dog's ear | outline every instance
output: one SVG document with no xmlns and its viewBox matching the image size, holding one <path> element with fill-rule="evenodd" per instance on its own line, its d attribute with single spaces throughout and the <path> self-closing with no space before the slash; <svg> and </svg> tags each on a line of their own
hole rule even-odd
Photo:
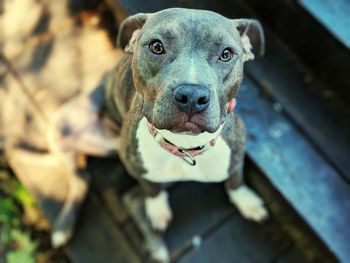
<svg viewBox="0 0 350 263">
<path fill-rule="evenodd" d="M 143 25 L 152 14 L 143 13 L 139 13 L 139 14 L 134 15 L 127 18 L 121 23 L 118 33 L 117 40 L 117 46 L 123 49 L 127 52 L 133 53 L 134 49 L 134 45 L 137 39 L 138 34 Z"/>
<path fill-rule="evenodd" d="M 240 36 L 246 56 L 246 60 L 254 59 L 255 56 L 263 56 L 265 51 L 265 39 L 263 30 L 261 24 L 258 20 L 250 19 L 235 19 L 233 21 L 236 28 Z"/>
</svg>

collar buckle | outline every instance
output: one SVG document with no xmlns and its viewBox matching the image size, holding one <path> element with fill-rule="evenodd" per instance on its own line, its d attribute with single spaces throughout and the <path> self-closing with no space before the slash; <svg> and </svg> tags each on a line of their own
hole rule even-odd
<svg viewBox="0 0 350 263">
<path fill-rule="evenodd" d="M 192 166 L 195 166 L 196 165 L 196 161 L 194 157 L 190 154 L 191 153 L 183 149 L 178 149 L 179 152 L 185 155 L 183 156 L 181 156 L 184 161 L 185 161 Z"/>
</svg>

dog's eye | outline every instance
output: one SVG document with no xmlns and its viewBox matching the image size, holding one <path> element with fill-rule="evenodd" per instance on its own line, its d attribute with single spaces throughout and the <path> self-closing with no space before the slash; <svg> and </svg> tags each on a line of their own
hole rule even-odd
<svg viewBox="0 0 350 263">
<path fill-rule="evenodd" d="M 219 58 L 221 61 L 226 62 L 230 61 L 233 57 L 234 56 L 234 52 L 229 48 L 225 48 L 221 54 Z"/>
<path fill-rule="evenodd" d="M 149 46 L 149 48 L 153 53 L 158 55 L 166 53 L 165 52 L 164 47 L 161 41 L 160 40 L 156 40 L 152 42 L 151 42 Z"/>
</svg>

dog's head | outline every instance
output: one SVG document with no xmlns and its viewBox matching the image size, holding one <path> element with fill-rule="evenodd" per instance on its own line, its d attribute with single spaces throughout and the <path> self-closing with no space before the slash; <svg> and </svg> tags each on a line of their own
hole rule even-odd
<svg viewBox="0 0 350 263">
<path fill-rule="evenodd" d="M 197 134 L 203 132 L 213 133 L 217 131 L 226 118 L 228 105 L 236 93 L 243 77 L 243 63 L 254 58 L 255 55 L 262 55 L 264 51 L 264 35 L 260 24 L 257 20 L 243 19 L 237 19 L 231 20 L 213 12 L 208 11 L 173 8 L 150 14 L 139 14 L 129 17 L 122 23 L 117 40 L 119 46 L 133 55 L 132 63 L 133 79 L 136 90 L 142 96 L 144 103 L 143 114 L 156 128 L 168 130 L 177 133 Z"/>
</svg>

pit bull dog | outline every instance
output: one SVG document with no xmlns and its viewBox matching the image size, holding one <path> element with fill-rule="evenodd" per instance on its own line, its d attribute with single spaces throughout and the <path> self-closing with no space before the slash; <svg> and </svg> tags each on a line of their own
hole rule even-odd
<svg viewBox="0 0 350 263">
<path fill-rule="evenodd" d="M 230 200 L 238 209 L 245 218 L 259 222 L 269 216 L 261 198 L 243 183 L 242 177 L 246 134 L 243 122 L 234 112 L 235 96 L 242 80 L 244 62 L 264 53 L 264 35 L 260 24 L 257 20 L 243 19 L 228 19 L 218 14 L 208 11 L 173 8 L 150 14 L 137 14 L 126 19 L 121 25 L 117 41 L 119 46 L 125 50 L 125 54 L 114 69 L 105 75 L 100 85 L 90 94 L 78 97 L 69 102 L 58 111 L 51 134 L 51 148 L 66 164 L 72 171 L 76 171 L 80 162 L 76 161 L 81 154 L 105 155 L 116 151 L 130 175 L 138 181 L 145 193 L 145 211 L 150 223 L 155 230 L 165 231 L 172 218 L 172 213 L 168 201 L 168 195 L 162 185 L 166 183 L 191 180 L 202 182 L 225 182 L 226 191 Z M 77 203 L 81 203 L 82 197 L 74 187 L 54 228 L 53 241 L 56 246 L 66 242 L 71 234 L 72 224 L 72 212 Z M 164 247 L 153 253 L 154 257 L 165 262 L 169 258 Z"/>
</svg>

